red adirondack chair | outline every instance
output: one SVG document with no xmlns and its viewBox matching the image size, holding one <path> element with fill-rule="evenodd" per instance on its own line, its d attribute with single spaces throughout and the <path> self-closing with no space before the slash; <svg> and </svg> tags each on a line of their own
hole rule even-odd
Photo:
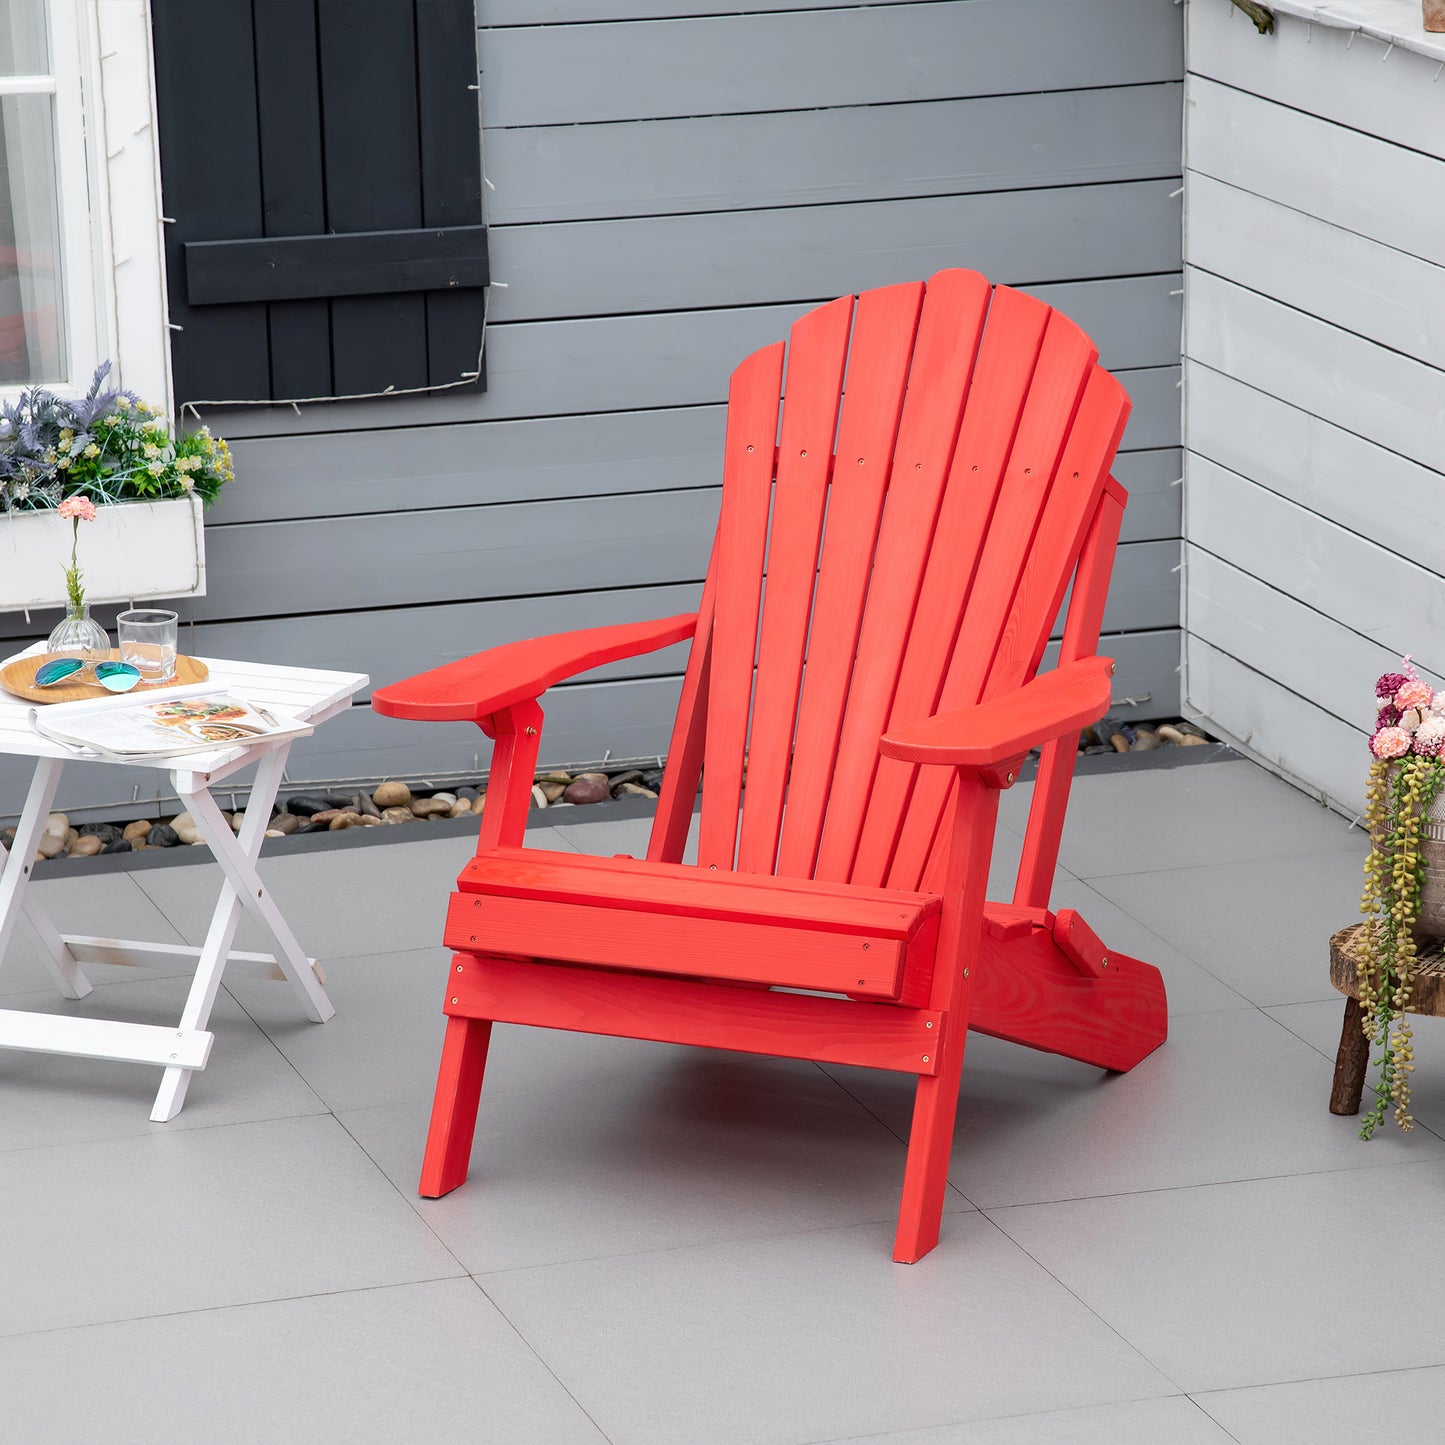
<svg viewBox="0 0 1445 1445">
<path fill-rule="evenodd" d="M 914 1262 L 937 1242 L 967 1028 L 1116 1070 L 1128 1070 L 1166 1038 L 1165 990 L 1155 967 L 1107 949 L 1074 911 L 1047 909 L 1080 728 L 1108 710 L 1112 662 L 1094 655 L 1126 493 L 1108 474 L 1130 405 L 1080 329 L 1041 302 L 963 270 L 824 304 L 793 325 L 786 359 L 781 341 L 752 354 L 731 376 L 719 529 L 698 614 L 513 643 L 378 690 L 372 705 L 390 717 L 475 721 L 496 742 L 477 850 L 451 894 L 444 941 L 454 952 L 444 1045 L 420 1189 L 429 1198 L 454 1190 L 466 1177 L 491 1024 L 509 1022 L 882 1068 L 918 1076 L 894 1258 Z M 647 859 L 586 857 L 521 847 L 543 723 L 539 695 L 569 675 L 693 637 Z M 1000 791 L 1036 745 L 1043 747 L 1013 902 L 984 901 Z M 1058 668 L 1035 676 L 1071 577 L 1073 586 Z M 698 863 L 682 863 L 701 773 Z"/>
</svg>

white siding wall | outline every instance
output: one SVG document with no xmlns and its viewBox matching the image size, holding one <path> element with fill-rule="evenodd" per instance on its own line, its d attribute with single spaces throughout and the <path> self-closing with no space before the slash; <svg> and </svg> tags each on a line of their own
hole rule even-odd
<svg viewBox="0 0 1445 1445">
<path fill-rule="evenodd" d="M 1361 809 L 1372 681 L 1407 651 L 1438 681 L 1445 672 L 1445 92 L 1437 80 L 1441 59 L 1279 13 L 1274 36 L 1261 36 L 1228 0 L 1190 0 L 1187 20 L 1185 278 L 1185 599 L 1187 704 L 1262 760 L 1352 815 Z"/>
</svg>

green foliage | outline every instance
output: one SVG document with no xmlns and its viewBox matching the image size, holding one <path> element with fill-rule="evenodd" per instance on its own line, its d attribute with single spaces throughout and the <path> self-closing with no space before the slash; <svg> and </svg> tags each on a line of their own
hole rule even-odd
<svg viewBox="0 0 1445 1445">
<path fill-rule="evenodd" d="M 101 391 L 110 363 L 99 369 L 87 396 L 74 401 L 37 387 L 23 393 L 17 402 L 0 412 L 0 500 L 6 511 L 49 509 L 71 496 L 84 496 L 98 505 L 135 500 L 154 501 L 196 493 L 208 506 L 234 474 L 229 448 L 206 428 L 176 436 L 165 417 L 127 391 Z"/>
<path fill-rule="evenodd" d="M 1366 822 L 1373 843 L 1365 865 L 1366 884 L 1361 901 L 1366 921 L 1366 945 L 1358 976 L 1362 1023 L 1367 1038 L 1382 1051 L 1374 1062 L 1380 1071 L 1375 1104 L 1362 1119 L 1360 1137 L 1369 1139 L 1392 1105 L 1395 1122 L 1404 1130 L 1412 1129 L 1409 1076 L 1414 1070 L 1413 1038 L 1407 1014 L 1413 987 L 1417 952 L 1413 926 L 1418 916 L 1425 865 L 1421 844 L 1422 823 L 1445 784 L 1445 765 L 1438 756 L 1408 756 L 1394 762 L 1378 759 L 1372 764 L 1367 795 Z"/>
</svg>

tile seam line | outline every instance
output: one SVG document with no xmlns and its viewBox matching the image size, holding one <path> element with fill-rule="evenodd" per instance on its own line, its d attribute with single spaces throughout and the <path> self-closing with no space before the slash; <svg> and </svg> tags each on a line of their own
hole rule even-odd
<svg viewBox="0 0 1445 1445">
<path fill-rule="evenodd" d="M 472 1272 L 472 1277 L 486 1294 L 486 1281 L 533 1271 L 562 1269 L 614 1260 L 635 1259 L 701 1249 L 721 1249 L 743 1244 L 801 1238 L 814 1235 L 877 1227 L 893 1228 L 896 1219 L 891 1215 L 836 1224 L 735 1235 L 647 1248 L 580 1256 L 576 1258 L 506 1266 Z M 946 1212 L 959 1216 L 981 1215 L 983 1211 L 973 1209 Z M 493 1302 L 500 1310 L 503 1306 L 493 1298 Z"/>
<path fill-rule="evenodd" d="M 1220 1421 L 1210 1414 L 1203 1404 L 1193 1395 L 1186 1393 L 1185 1397 L 1205 1419 L 1211 1423 L 1236 1445 L 1243 1445 L 1239 1437 L 1232 1432 Z"/>
<path fill-rule="evenodd" d="M 959 1426 L 984 1425 L 1009 1421 L 1023 1421 L 1085 1410 L 1156 1401 L 1180 1399 L 1195 1403 L 1186 1392 L 1181 1391 L 1174 1394 L 1164 1395 L 1131 1396 L 1084 1405 L 1054 1407 L 1043 1410 L 1029 1410 L 1004 1414 L 950 1419 L 923 1426 L 906 1426 L 868 1436 L 863 1438 L 885 1440 L 910 1434 L 920 1430 L 936 1430 Z M 855 1436 L 834 1437 L 801 1443 L 799 1445 L 848 1445 L 849 1441 L 859 1438 Z"/>
<path fill-rule="evenodd" d="M 1186 1392 L 1187 1397 L 1204 1409 L 1201 1398 L 1229 1394 L 1258 1389 L 1267 1389 L 1299 1384 L 1326 1383 L 1338 1380 L 1366 1379 L 1379 1376 L 1420 1372 L 1445 1369 L 1445 1354 L 1439 1361 L 1427 1364 L 1393 1366 L 1375 1370 L 1358 1371 L 1341 1374 L 1294 1377 L 1241 1386 L 1229 1386 Z"/>
<path fill-rule="evenodd" d="M 1337 843 L 1333 845 L 1270 853 L 1258 858 L 1235 858 L 1224 862 L 1188 864 L 1157 868 L 1143 868 L 1135 866 L 1115 872 L 1074 873 L 1081 882 L 1088 883 L 1093 879 L 1110 879 L 1139 876 L 1155 876 L 1167 873 L 1182 873 L 1214 868 L 1232 867 L 1247 863 L 1256 863 L 1278 859 L 1313 859 L 1347 851 L 1345 844 Z M 1321 805 L 1321 812 L 1334 817 L 1340 817 Z M 1365 836 L 1361 828 L 1361 840 Z M 1115 906 L 1124 907 L 1116 902 Z"/>
<path fill-rule="evenodd" d="M 314 1112 L 272 1115 L 246 1119 L 237 1119 L 187 1126 L 172 1130 L 173 1120 L 146 1132 L 28 1145 L 20 1148 L 0 1150 L 0 1157 L 44 1151 L 130 1144 L 182 1135 L 201 1134 L 229 1128 L 250 1128 L 268 1124 L 285 1124 L 330 1117 L 349 1135 L 331 1108 L 307 1084 L 308 1089 L 323 1107 Z M 137 1102 L 138 1110 L 146 1107 L 143 1099 Z M 141 1064 L 142 1068 L 156 1068 L 160 1065 Z M 363 1151 L 367 1161 L 374 1165 L 375 1161 Z"/>
<path fill-rule="evenodd" d="M 272 1123 L 285 1123 L 298 1120 L 334 1117 L 334 1113 L 308 1084 L 307 1088 L 317 1100 L 320 1108 L 307 1112 L 269 1115 L 182 1126 L 172 1130 L 176 1120 L 168 1121 L 166 1125 L 142 1132 L 106 1135 L 55 1142 L 24 1145 L 11 1148 L 0 1148 L 0 1159 L 39 1151 L 125 1144 L 143 1140 L 167 1137 L 171 1134 L 199 1134 L 220 1129 L 244 1127 Z M 151 1094 L 147 1088 L 146 1099 L 136 1100 L 137 1111 L 143 1110 Z M 159 1067 L 152 1064 L 141 1067 Z M 97 1093 L 101 1086 L 95 1085 Z"/>
<path fill-rule="evenodd" d="M 403 1193 L 401 1187 L 346 1124 L 331 1110 L 331 1117 L 386 1183 L 412 1217 L 416 1219 L 463 1274 L 470 1276 L 470 1271 L 452 1248 L 440 1235 L 432 1223 L 416 1206 L 414 1196 Z"/>
<path fill-rule="evenodd" d="M 1274 1021 L 1325 1060 L 1333 1063 L 1337 1053 L 1322 1049 L 1277 1017 Z M 1432 1126 L 1417 1118 L 1413 1121 L 1425 1134 L 1445 1142 L 1445 1134 L 1440 1126 Z M 1307 1000 L 1304 1004 L 1329 1003 L 1338 1007 L 1338 999 L 1343 996 L 1338 995 L 1327 1000 Z M 1276 1005 L 1260 1009 L 1273 1018 L 1270 1008 L 1279 1008 L 1298 1007 L 1303 1005 Z M 1378 1098 L 1378 1089 L 1367 1081 L 1365 1086 L 1375 1098 Z M 1355 1116 L 1339 1116 L 1343 1117 L 1357 1117 Z"/>
<path fill-rule="evenodd" d="M 501 1306 L 489 1296 L 476 1277 L 468 1274 L 467 1279 L 472 1288 L 483 1298 L 522 1345 L 598 1433 L 599 1437 L 609 1445 L 616 1445 L 614 1437 L 608 1434 L 597 1420 L 543 1355 L 537 1345 L 526 1336 L 516 1322 L 502 1310 Z"/>
<path fill-rule="evenodd" d="M 334 1108 L 318 1093 L 263 1025 L 228 986 L 224 978 L 223 968 L 219 990 L 227 995 L 280 1059 L 289 1072 L 321 1107 L 319 1112 L 327 1113 L 336 1118 Z M 337 1118 L 336 1123 L 345 1130 L 344 1124 Z M 187 977 L 183 973 L 180 978 Z"/>
<path fill-rule="evenodd" d="M 1020 1242 L 1015 1239 L 984 1211 L 979 1212 L 1002 1236 L 1057 1284 L 1060 1288 L 1122 1344 L 1172 1387 L 1174 1393 L 1187 1394 L 1183 1386 L 1165 1369 L 1107 1319 Z"/>
<path fill-rule="evenodd" d="M 72 1331 L 95 1329 L 204 1314 L 215 1314 L 232 1310 L 256 1308 L 302 1300 L 327 1298 L 392 1289 L 400 1289 L 469 1278 L 464 1270 L 456 1275 L 428 1275 L 418 1279 L 404 1280 L 339 1289 L 234 1301 L 227 1303 L 75 1323 L 49 1326 L 34 1330 L 0 1332 L 0 1346 L 4 1341 L 26 1339 Z"/>
<path fill-rule="evenodd" d="M 1372 1169 L 1420 1167 L 1445 1165 L 1445 1154 L 1422 1159 L 1389 1160 L 1374 1164 L 1347 1165 L 1335 1168 L 1303 1170 L 1274 1175 L 1251 1175 L 1236 1179 L 1208 1180 L 1191 1183 L 1046 1200 L 1021 1201 L 1016 1203 L 977 1206 L 978 1212 L 986 1217 L 1012 1210 L 1049 1208 L 1061 1205 L 1178 1194 L 1194 1190 L 1232 1188 L 1281 1180 L 1303 1179 L 1360 1174 Z"/>
</svg>

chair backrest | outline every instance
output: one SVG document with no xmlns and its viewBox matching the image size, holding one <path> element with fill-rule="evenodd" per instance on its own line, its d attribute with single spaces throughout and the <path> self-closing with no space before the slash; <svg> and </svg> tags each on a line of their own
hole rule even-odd
<svg viewBox="0 0 1445 1445">
<path fill-rule="evenodd" d="M 880 759 L 877 742 L 887 728 L 963 707 L 1023 684 L 1038 667 L 1128 417 L 1129 400 L 1078 326 L 1034 298 L 953 269 L 922 282 L 883 288 L 823 305 L 794 323 L 786 351 L 781 341 L 746 358 L 730 379 L 721 518 L 672 747 L 679 774 L 668 783 L 691 795 L 687 758 L 704 760 L 699 864 L 740 871 L 916 889 L 936 876 L 953 779 L 949 771 Z M 650 857 L 661 856 L 665 793 Z"/>
</svg>

